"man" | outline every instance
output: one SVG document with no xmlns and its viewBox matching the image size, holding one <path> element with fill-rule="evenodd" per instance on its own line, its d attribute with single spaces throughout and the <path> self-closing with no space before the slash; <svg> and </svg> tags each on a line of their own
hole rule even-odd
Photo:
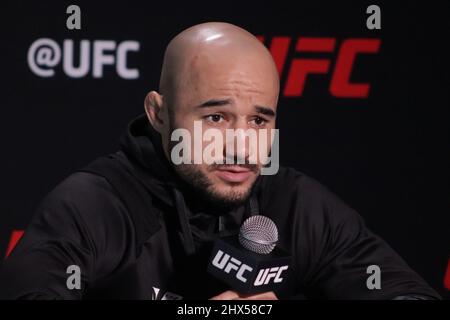
<svg viewBox="0 0 450 320">
<path fill-rule="evenodd" d="M 219 156 L 235 160 L 234 164 L 208 163 L 174 163 L 176 145 L 172 135 L 176 128 L 195 136 L 195 124 L 224 133 L 228 129 L 274 130 L 279 88 L 278 74 L 270 53 L 253 35 L 238 27 L 224 23 L 206 23 L 191 27 L 178 35 L 170 42 L 165 53 L 160 82 L 159 92 L 151 91 L 144 101 L 146 114 L 132 121 L 117 153 L 99 159 L 65 179 L 42 202 L 24 235 L 4 265 L 0 281 L 0 297 L 18 299 L 78 299 L 85 298 L 172 299 L 181 298 L 248 299 L 307 298 L 346 299 L 439 299 L 438 295 L 382 240 L 367 229 L 359 215 L 316 181 L 295 170 L 281 167 L 275 175 L 261 175 L 264 157 L 258 158 L 256 163 L 250 163 L 250 142 L 238 143 L 224 144 Z M 219 237 L 236 233 L 244 219 L 255 214 L 267 215 L 276 223 L 280 234 L 279 245 L 292 255 L 290 286 L 284 291 L 245 296 L 232 290 L 207 274 L 206 269 L 213 242 Z M 367 267 L 377 265 L 381 271 L 381 287 L 373 289 L 367 288 Z M 73 271 L 82 276 L 79 286 L 70 279 Z M 192 156 L 197 150 L 188 145 L 182 156 Z M 199 151 L 204 151 L 206 145 L 203 140 Z M 258 149 L 262 140 L 263 135 L 258 137 Z M 241 165 L 236 159 L 246 160 Z"/>
</svg>

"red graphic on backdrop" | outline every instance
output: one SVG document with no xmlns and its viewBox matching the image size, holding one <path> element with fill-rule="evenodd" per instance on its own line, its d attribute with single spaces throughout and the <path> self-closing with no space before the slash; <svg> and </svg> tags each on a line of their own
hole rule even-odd
<svg viewBox="0 0 450 320">
<path fill-rule="evenodd" d="M 352 38 L 343 40 L 338 49 L 333 71 L 330 68 L 332 61 L 326 54 L 330 55 L 336 51 L 336 38 L 330 37 L 298 37 L 295 47 L 295 52 L 302 53 L 307 53 L 309 57 L 295 58 L 287 65 L 288 54 L 292 41 L 292 37 L 273 37 L 270 42 L 269 49 L 273 57 L 280 75 L 281 76 L 286 67 L 288 68 L 286 81 L 284 89 L 281 93 L 286 97 L 299 97 L 303 95 L 306 81 L 309 75 L 316 74 L 325 74 L 332 73 L 329 89 L 330 94 L 335 97 L 344 98 L 367 98 L 370 90 L 370 83 L 352 83 L 350 79 L 357 56 L 363 54 L 374 54 L 378 52 L 381 44 L 381 39 Z M 321 58 L 310 57 L 313 52 L 319 54 Z M 262 35 L 257 38 L 264 43 L 265 39 Z"/>
<path fill-rule="evenodd" d="M 448 264 L 446 274 L 444 280 L 444 285 L 446 289 L 450 290 L 450 259 L 449 257 Z"/>
<path fill-rule="evenodd" d="M 23 236 L 24 231 L 22 230 L 13 230 L 11 234 L 5 257 L 5 259 L 7 258 L 22 236 Z"/>
</svg>

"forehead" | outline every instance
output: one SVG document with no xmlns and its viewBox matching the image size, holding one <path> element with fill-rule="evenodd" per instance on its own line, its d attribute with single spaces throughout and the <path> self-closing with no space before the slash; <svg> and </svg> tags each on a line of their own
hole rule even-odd
<svg viewBox="0 0 450 320">
<path fill-rule="evenodd" d="M 218 52 L 220 50 L 206 50 L 196 52 L 187 62 L 183 72 L 179 74 L 181 85 L 180 91 L 185 99 L 204 99 L 211 95 L 236 95 L 237 98 L 242 97 L 258 97 L 259 99 L 272 100 L 278 96 L 278 77 L 274 70 L 272 63 L 266 56 L 259 54 L 238 54 Z"/>
</svg>

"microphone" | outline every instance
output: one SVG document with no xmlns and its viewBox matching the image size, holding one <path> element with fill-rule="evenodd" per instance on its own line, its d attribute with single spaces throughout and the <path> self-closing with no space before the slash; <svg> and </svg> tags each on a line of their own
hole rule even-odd
<svg viewBox="0 0 450 320">
<path fill-rule="evenodd" d="M 278 238 L 278 231 L 276 225 L 270 218 L 260 215 L 256 215 L 245 220 L 240 229 L 238 236 L 232 236 L 218 239 L 215 243 L 208 265 L 207 271 L 214 276 L 238 292 L 244 294 L 254 294 L 271 291 L 277 291 L 282 288 L 287 281 L 288 275 L 288 271 L 291 259 L 290 255 L 277 246 Z"/>
</svg>

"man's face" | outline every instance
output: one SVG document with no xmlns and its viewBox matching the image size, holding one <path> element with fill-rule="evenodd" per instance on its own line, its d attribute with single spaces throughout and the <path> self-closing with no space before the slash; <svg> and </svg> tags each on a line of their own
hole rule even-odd
<svg viewBox="0 0 450 320">
<path fill-rule="evenodd" d="M 251 56 L 234 61 L 229 59 L 218 62 L 212 54 L 207 52 L 199 55 L 192 60 L 190 71 L 185 74 L 176 91 L 177 93 L 171 102 L 169 135 L 167 143 L 169 154 L 176 142 L 170 141 L 170 133 L 175 129 L 182 128 L 188 130 L 192 138 L 191 155 L 194 159 L 194 121 L 201 121 L 203 134 L 209 128 L 218 129 L 222 134 L 224 143 L 222 153 L 224 159 L 229 158 L 234 160 L 234 164 L 207 164 L 203 162 L 199 164 L 184 164 L 174 165 L 175 169 L 179 175 L 195 189 L 214 202 L 229 206 L 238 205 L 246 200 L 256 179 L 260 172 L 262 158 L 258 157 L 256 162 L 250 163 L 249 157 L 251 152 L 258 152 L 259 143 L 265 143 L 266 153 L 270 151 L 271 140 L 270 135 L 271 129 L 275 129 L 275 116 L 278 93 L 278 80 L 266 62 Z M 249 138 L 245 138 L 239 146 L 236 138 L 231 144 L 226 143 L 226 129 L 233 129 L 254 130 L 257 134 L 257 144 L 253 139 L 251 144 Z M 265 139 L 260 139 L 258 134 L 261 129 L 266 129 Z M 210 142 L 202 142 L 201 148 L 205 148 Z M 236 164 L 239 157 L 246 164 Z"/>
</svg>

